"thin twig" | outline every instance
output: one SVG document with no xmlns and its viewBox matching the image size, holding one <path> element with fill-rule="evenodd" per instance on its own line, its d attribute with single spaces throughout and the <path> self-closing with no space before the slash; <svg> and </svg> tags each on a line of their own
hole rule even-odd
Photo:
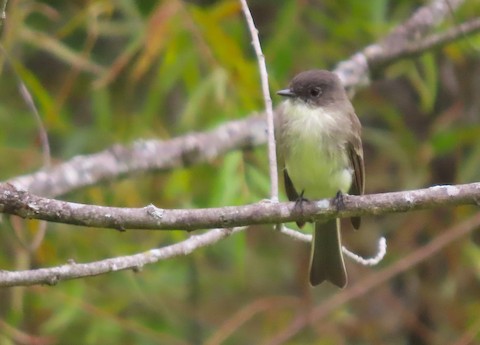
<svg viewBox="0 0 480 345">
<path fill-rule="evenodd" d="M 33 115 L 37 126 L 38 133 L 40 140 L 41 144 L 43 161 L 42 160 L 43 169 L 48 169 L 51 165 L 50 145 L 49 144 L 47 132 L 44 125 L 35 103 L 31 94 L 21 78 L 19 74 L 16 70 L 13 61 L 8 53 L 0 43 L 0 50 L 4 55 L 12 69 L 17 81 L 19 91 L 22 98 Z"/>
<path fill-rule="evenodd" d="M 265 107 L 267 116 L 268 132 L 268 151 L 270 172 L 271 190 L 271 201 L 276 202 L 279 200 L 278 193 L 278 186 L 277 163 L 274 130 L 274 124 L 272 102 L 269 91 L 268 76 L 265 60 L 260 43 L 258 35 L 258 31 L 255 26 L 251 13 L 246 0 L 240 0 L 252 39 L 252 43 L 257 57 L 259 68 Z"/>
<path fill-rule="evenodd" d="M 387 252 L 387 248 L 386 239 L 382 236 L 378 241 L 377 252 L 374 257 L 368 258 L 364 258 L 359 255 L 354 253 L 349 250 L 344 246 L 342 246 L 342 252 L 351 259 L 356 262 L 364 266 L 376 266 L 382 261 L 385 256 Z"/>
<path fill-rule="evenodd" d="M 26 103 L 34 116 L 35 121 L 36 123 L 41 144 L 43 161 L 43 165 L 44 169 L 48 169 L 51 165 L 50 147 L 47 132 L 34 101 L 33 102 L 33 98 L 25 85 L 19 77 L 19 89 L 23 99 Z"/>
<path fill-rule="evenodd" d="M 54 285 L 61 281 L 98 275 L 112 272 L 131 269 L 137 271 L 141 270 L 144 265 L 153 263 L 182 255 L 188 255 L 198 248 L 211 245 L 232 234 L 243 230 L 246 228 L 237 228 L 233 229 L 214 229 L 200 235 L 194 235 L 183 241 L 161 248 L 152 249 L 144 252 L 132 255 L 106 259 L 101 261 L 86 263 L 77 263 L 73 260 L 63 265 L 55 267 L 21 271 L 10 271 L 0 270 L 0 287 L 25 286 L 40 284 Z"/>
<path fill-rule="evenodd" d="M 344 246 L 342 246 L 342 252 L 351 259 L 356 262 L 364 266 L 373 266 L 378 265 L 382 261 L 385 256 L 387 251 L 387 247 L 386 240 L 383 236 L 378 240 L 377 251 L 374 257 L 368 258 L 364 258 L 352 252 Z M 312 235 L 301 232 L 293 229 L 288 228 L 283 224 L 279 224 L 279 232 L 294 239 L 298 241 L 310 243 L 312 239 Z"/>
</svg>

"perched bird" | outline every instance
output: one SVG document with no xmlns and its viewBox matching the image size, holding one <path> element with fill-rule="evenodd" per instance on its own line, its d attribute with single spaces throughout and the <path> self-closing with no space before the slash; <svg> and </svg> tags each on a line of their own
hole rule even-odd
<svg viewBox="0 0 480 345">
<path fill-rule="evenodd" d="M 309 70 L 296 75 L 291 81 L 288 88 L 277 92 L 277 94 L 286 98 L 280 107 L 276 117 L 275 128 L 279 169 L 283 174 L 286 193 L 290 201 L 297 201 L 300 206 L 304 200 L 312 200 L 333 197 L 340 205 L 342 194 L 347 193 L 359 195 L 364 194 L 364 165 L 360 122 L 340 80 L 336 74 L 325 70 Z M 345 287 L 347 283 L 347 276 L 341 248 L 340 219 L 336 219 L 323 223 L 316 221 L 312 244 L 309 281 L 313 287 L 327 280 L 340 287 Z M 350 219 L 355 230 L 360 227 L 360 217 L 354 217 Z M 305 223 L 297 222 L 298 227 L 302 227 Z"/>
</svg>

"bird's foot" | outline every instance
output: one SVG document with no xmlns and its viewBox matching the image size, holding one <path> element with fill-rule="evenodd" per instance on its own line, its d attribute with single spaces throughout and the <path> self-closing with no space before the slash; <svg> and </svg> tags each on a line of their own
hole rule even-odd
<svg viewBox="0 0 480 345">
<path fill-rule="evenodd" d="M 302 190 L 302 191 L 298 197 L 295 202 L 294 210 L 295 210 L 302 213 L 303 211 L 303 203 L 309 201 L 308 199 L 304 197 L 304 190 Z M 305 222 L 303 221 L 296 221 L 297 226 L 300 228 L 301 228 L 304 226 Z"/>
<path fill-rule="evenodd" d="M 295 209 L 299 208 L 302 209 L 303 205 L 304 202 L 308 202 L 309 201 L 308 199 L 304 197 L 304 190 L 302 190 L 302 191 L 298 197 L 295 202 Z"/>
<path fill-rule="evenodd" d="M 336 194 L 332 201 L 338 211 L 339 211 L 345 208 L 344 198 L 344 194 L 339 190 Z"/>
</svg>

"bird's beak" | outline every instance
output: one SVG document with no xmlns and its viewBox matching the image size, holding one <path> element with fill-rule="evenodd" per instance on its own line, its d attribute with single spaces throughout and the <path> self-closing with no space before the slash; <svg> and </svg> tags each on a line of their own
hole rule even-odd
<svg viewBox="0 0 480 345">
<path fill-rule="evenodd" d="M 290 89 L 285 89 L 277 91 L 277 95 L 278 95 L 291 98 L 296 97 L 296 94 Z"/>
</svg>

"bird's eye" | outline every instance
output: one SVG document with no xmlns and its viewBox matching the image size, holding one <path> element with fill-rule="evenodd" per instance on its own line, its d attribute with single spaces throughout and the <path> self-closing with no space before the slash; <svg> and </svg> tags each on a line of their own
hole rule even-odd
<svg viewBox="0 0 480 345">
<path fill-rule="evenodd" d="M 320 96 L 321 94 L 321 89 L 319 87 L 315 87 L 310 89 L 310 95 L 315 98 Z"/>
</svg>

